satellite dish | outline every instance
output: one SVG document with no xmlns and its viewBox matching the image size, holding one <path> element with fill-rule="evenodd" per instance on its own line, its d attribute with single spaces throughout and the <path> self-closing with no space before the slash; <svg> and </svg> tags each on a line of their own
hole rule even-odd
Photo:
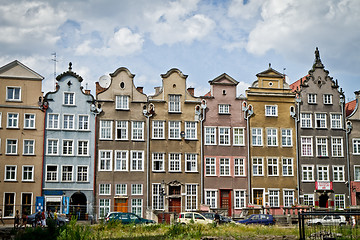
<svg viewBox="0 0 360 240">
<path fill-rule="evenodd" d="M 107 88 L 109 87 L 111 83 L 111 79 L 110 76 L 106 75 L 104 75 L 100 77 L 99 80 L 99 85 L 103 88 Z"/>
</svg>

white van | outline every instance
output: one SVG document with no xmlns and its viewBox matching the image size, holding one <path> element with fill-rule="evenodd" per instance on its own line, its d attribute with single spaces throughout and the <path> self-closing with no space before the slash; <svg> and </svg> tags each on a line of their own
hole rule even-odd
<svg viewBox="0 0 360 240">
<path fill-rule="evenodd" d="M 179 218 L 177 220 L 178 223 L 184 224 L 188 224 L 194 222 L 192 223 L 207 224 L 211 224 L 215 222 L 211 219 L 208 219 L 203 216 L 202 214 L 194 212 L 183 212 L 179 214 Z"/>
</svg>

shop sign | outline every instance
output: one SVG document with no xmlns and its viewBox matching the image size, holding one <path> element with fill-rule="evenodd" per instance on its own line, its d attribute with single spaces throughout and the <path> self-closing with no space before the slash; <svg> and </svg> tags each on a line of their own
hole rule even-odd
<svg viewBox="0 0 360 240">
<path fill-rule="evenodd" d="M 316 190 L 331 190 L 333 189 L 332 182 L 315 182 L 315 186 Z"/>
</svg>

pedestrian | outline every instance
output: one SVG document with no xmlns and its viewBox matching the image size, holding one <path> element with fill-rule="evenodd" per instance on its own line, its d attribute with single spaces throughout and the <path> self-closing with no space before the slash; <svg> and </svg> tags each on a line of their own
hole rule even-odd
<svg viewBox="0 0 360 240">
<path fill-rule="evenodd" d="M 54 220 L 55 218 L 56 225 L 58 225 L 58 216 L 57 209 L 55 209 L 54 216 Z"/>
<path fill-rule="evenodd" d="M 80 216 L 81 210 L 80 205 L 79 203 L 76 209 L 77 220 L 80 220 Z"/>
<path fill-rule="evenodd" d="M 216 210 L 214 219 L 216 224 L 219 224 L 220 222 L 220 216 Z"/>
<path fill-rule="evenodd" d="M 27 222 L 27 212 L 24 210 L 22 214 L 22 225 L 20 225 L 25 227 L 23 228 L 26 228 Z"/>
<path fill-rule="evenodd" d="M 46 226 L 46 222 L 45 211 L 44 209 L 41 214 L 41 226 L 44 227 Z"/>
<path fill-rule="evenodd" d="M 20 221 L 19 210 L 16 210 L 16 212 L 14 222 L 14 228 L 18 228 L 20 224 Z"/>
<path fill-rule="evenodd" d="M 2 209 L 0 209 L 0 221 L 1 221 L 4 226 L 5 224 L 3 220 L 2 213 Z"/>
<path fill-rule="evenodd" d="M 353 229 L 354 228 L 356 224 L 356 221 L 355 216 L 351 216 L 352 224 Z"/>
<path fill-rule="evenodd" d="M 41 211 L 38 211 L 35 216 L 35 226 L 41 226 Z"/>
</svg>

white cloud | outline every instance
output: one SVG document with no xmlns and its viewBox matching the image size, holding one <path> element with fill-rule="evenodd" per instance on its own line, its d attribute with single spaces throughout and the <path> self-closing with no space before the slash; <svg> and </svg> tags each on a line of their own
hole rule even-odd
<svg viewBox="0 0 360 240">
<path fill-rule="evenodd" d="M 239 96 L 241 94 L 245 96 L 245 92 L 251 85 L 251 84 L 241 81 L 240 81 L 237 86 L 237 95 Z"/>
<path fill-rule="evenodd" d="M 244 19 L 249 19 L 257 17 L 260 9 L 264 1 L 262 0 L 250 0 L 248 3 L 244 4 L 244 0 L 233 0 L 230 5 L 229 7 L 228 14 L 230 17 L 234 17 Z"/>
</svg>

